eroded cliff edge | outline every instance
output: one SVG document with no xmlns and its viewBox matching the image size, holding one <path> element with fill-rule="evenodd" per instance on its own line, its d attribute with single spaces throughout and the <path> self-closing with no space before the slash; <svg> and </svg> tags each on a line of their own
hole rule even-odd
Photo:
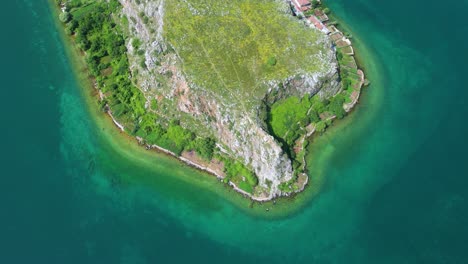
<svg viewBox="0 0 468 264">
<path fill-rule="evenodd" d="M 293 173 L 291 161 L 285 153 L 277 140 L 265 129 L 259 111 L 263 98 L 273 91 L 282 89 L 281 96 L 286 97 L 293 94 L 302 97 L 306 95 L 310 96 L 319 93 L 321 98 L 328 98 L 336 94 L 340 88 L 338 80 L 337 64 L 330 40 L 324 34 L 320 34 L 315 43 L 302 43 L 306 45 L 314 45 L 326 47 L 304 60 L 311 59 L 310 63 L 320 63 L 319 69 L 312 72 L 298 71 L 284 79 L 265 79 L 259 93 L 250 93 L 246 96 L 233 89 L 227 96 L 209 92 L 204 86 L 187 73 L 181 65 L 185 59 L 177 54 L 179 47 L 165 38 L 165 30 L 170 30 L 164 24 L 173 22 L 165 19 L 166 12 L 174 12 L 174 8 L 184 9 L 183 4 L 190 12 L 181 12 L 180 16 L 209 17 L 218 15 L 231 16 L 227 13 L 221 14 L 222 10 L 214 9 L 215 1 L 207 1 L 198 5 L 185 1 L 181 1 L 168 7 L 164 0 L 142 1 L 132 1 L 120 0 L 123 7 L 123 14 L 128 18 L 130 38 L 142 40 L 139 48 L 145 51 L 145 67 L 140 67 L 140 62 L 136 59 L 131 60 L 131 68 L 138 71 L 138 79 L 147 98 L 162 96 L 172 103 L 170 107 L 176 107 L 174 117 L 184 120 L 183 115 L 190 116 L 192 120 L 180 123 L 187 127 L 194 120 L 207 128 L 205 133 L 212 133 L 219 142 L 219 149 L 241 161 L 255 172 L 262 190 L 267 190 L 262 195 L 268 198 L 281 194 L 278 188 L 280 183 L 291 180 Z M 171 71 L 171 77 L 167 86 L 159 85 L 154 73 L 163 74 Z M 287 15 L 291 15 L 285 2 L 278 2 L 279 11 Z M 217 75 L 215 65 L 211 68 L 215 73 L 213 78 L 228 79 Z M 130 54 L 134 48 L 130 40 L 127 46 Z M 226 12 L 237 13 L 232 4 Z M 222 79 L 219 84 L 225 86 Z M 190 27 L 185 34 L 190 34 Z"/>
</svg>

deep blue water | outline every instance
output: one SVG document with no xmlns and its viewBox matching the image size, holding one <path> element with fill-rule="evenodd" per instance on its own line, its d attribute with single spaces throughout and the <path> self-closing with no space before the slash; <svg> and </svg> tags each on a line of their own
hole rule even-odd
<svg viewBox="0 0 468 264">
<path fill-rule="evenodd" d="M 163 157 L 140 158 L 143 154 L 128 155 L 107 138 L 107 130 L 91 117 L 47 2 L 43 0 L 6 1 L 1 10 L 2 91 L 0 113 L 2 146 L 0 160 L 0 263 L 184 263 L 189 262 L 262 263 L 468 263 L 468 125 L 465 121 L 468 113 L 467 66 L 468 24 L 465 20 L 468 2 L 463 0 L 429 1 L 326 0 L 330 7 L 352 30 L 372 84 L 365 92 L 358 109 L 349 118 L 351 124 L 343 124 L 314 142 L 311 169 L 322 172 L 327 182 L 319 195 L 307 201 L 300 211 L 280 219 L 269 219 L 250 213 L 223 196 L 223 190 L 213 193 L 204 187 L 218 185 L 203 178 L 195 185 L 182 179 L 201 176 Z"/>
</svg>

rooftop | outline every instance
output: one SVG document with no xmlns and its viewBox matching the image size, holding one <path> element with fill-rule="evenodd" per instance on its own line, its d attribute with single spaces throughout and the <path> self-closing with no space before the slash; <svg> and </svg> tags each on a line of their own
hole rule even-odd
<svg viewBox="0 0 468 264">
<path fill-rule="evenodd" d="M 326 26 L 316 17 L 312 15 L 312 16 L 309 17 L 308 20 L 314 27 L 327 34 L 330 32 Z"/>
<path fill-rule="evenodd" d="M 310 9 L 311 7 L 311 2 L 307 0 L 292 0 L 292 2 L 298 11 L 306 11 Z"/>
<path fill-rule="evenodd" d="M 303 6 L 307 6 L 311 5 L 311 2 L 307 0 L 296 0 L 301 7 Z"/>
</svg>

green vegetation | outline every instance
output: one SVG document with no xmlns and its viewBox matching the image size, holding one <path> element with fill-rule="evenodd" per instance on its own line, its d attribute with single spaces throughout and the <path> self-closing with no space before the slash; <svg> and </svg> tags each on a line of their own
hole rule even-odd
<svg viewBox="0 0 468 264">
<path fill-rule="evenodd" d="M 339 49 L 337 52 L 337 57 L 340 67 L 340 75 L 344 91 L 342 93 L 342 98 L 343 102 L 350 103 L 351 101 L 351 96 L 353 92 L 359 90 L 360 88 L 361 77 L 357 73 L 357 65 L 355 61 L 353 56 L 343 54 L 342 50 Z"/>
<path fill-rule="evenodd" d="M 213 158 L 215 146 L 216 144 L 215 140 L 211 138 L 197 138 L 196 140 L 192 141 L 188 148 L 188 149 L 193 150 L 194 150 L 203 158 L 207 160 L 211 160 Z"/>
<path fill-rule="evenodd" d="M 157 110 L 158 108 L 158 101 L 156 99 L 152 99 L 151 101 L 151 105 L 150 106 L 152 110 Z"/>
<path fill-rule="evenodd" d="M 282 183 L 279 187 L 281 191 L 286 192 L 296 191 L 298 187 L 296 183 L 297 179 L 297 173 L 304 172 L 304 162 L 305 148 L 308 143 L 305 137 L 308 132 L 307 127 L 311 124 L 315 125 L 315 130 L 319 133 L 323 133 L 327 127 L 331 124 L 333 115 L 340 119 L 344 117 L 346 113 L 343 107 L 346 95 L 341 92 L 328 100 L 320 100 L 318 96 L 306 97 L 300 99 L 294 96 L 279 101 L 273 104 L 271 108 L 270 115 L 267 121 L 272 134 L 276 137 L 277 140 L 283 143 L 283 149 L 288 155 L 292 162 L 296 175 L 294 178 L 287 182 Z"/>
<path fill-rule="evenodd" d="M 177 122 L 170 122 L 164 126 L 163 121 L 156 115 L 148 111 L 145 107 L 146 100 L 143 94 L 132 82 L 130 78 L 129 65 L 125 43 L 121 29 L 114 21 L 113 16 L 120 11 L 120 5 L 117 0 L 103 1 L 72 0 L 67 2 L 67 11 L 61 14 L 60 18 L 66 25 L 67 32 L 73 36 L 77 45 L 85 54 L 85 59 L 90 73 L 106 97 L 100 104 L 101 109 L 106 109 L 106 105 L 110 108 L 115 118 L 124 125 L 128 133 L 143 138 L 148 144 L 154 144 L 170 150 L 179 155 L 185 150 L 195 150 L 202 157 L 209 160 L 213 157 L 215 146 L 214 141 L 209 138 L 197 138 L 193 132 L 184 128 Z M 135 39 L 131 43 L 137 50 L 141 44 L 141 40 Z M 157 109 L 157 100 L 152 100 L 150 106 Z M 60 4 L 61 0 L 56 2 Z"/>
<path fill-rule="evenodd" d="M 269 123 L 274 136 L 284 142 L 289 146 L 293 146 L 298 138 L 307 132 L 303 128 L 312 123 L 317 123 L 321 121 L 320 114 L 329 113 L 325 116 L 335 116 L 340 119 L 344 117 L 346 113 L 343 108 L 343 105 L 345 101 L 345 96 L 341 93 L 327 100 L 320 100 L 317 96 L 300 98 L 293 96 L 275 103 L 271 108 Z"/>
<path fill-rule="evenodd" d="M 318 0 L 313 0 L 311 1 L 312 7 L 312 8 L 316 8 L 320 6 L 321 4 L 322 3 Z"/>
<path fill-rule="evenodd" d="M 169 49 L 180 57 L 183 69 L 194 84 L 208 90 L 218 97 L 225 98 L 236 105 L 240 111 L 252 112 L 270 88 L 267 84 L 304 73 L 322 71 L 328 65 L 315 56 L 329 48 L 318 41 L 321 33 L 308 29 L 287 13 L 281 13 L 281 3 L 268 0 L 234 0 L 228 1 L 206 0 L 172 0 L 165 3 L 164 36 L 169 43 Z M 246 192 L 253 193 L 258 183 L 257 177 L 243 163 L 216 152 L 216 141 L 210 137 L 201 137 L 165 115 L 169 108 L 163 99 L 147 99 L 136 85 L 136 78 L 131 79 L 126 45 L 122 25 L 128 27 L 129 20 L 118 16 L 121 7 L 117 0 L 67 0 L 67 11 L 60 14 L 60 20 L 66 24 L 66 32 L 72 35 L 77 45 L 83 52 L 90 74 L 105 97 L 99 104 L 104 111 L 110 110 L 119 123 L 123 124 L 129 134 L 142 138 L 145 143 L 158 145 L 179 155 L 184 151 L 194 151 L 202 158 L 209 161 L 215 157 L 223 162 L 226 175 L 225 182 L 231 181 Z M 271 133 L 279 140 L 290 157 L 296 173 L 293 179 L 280 185 L 281 190 L 290 192 L 297 189 L 297 173 L 302 170 L 305 144 L 299 139 L 307 133 L 305 128 L 310 124 L 314 125 L 317 132 L 322 133 L 331 123 L 331 117 L 343 118 L 346 114 L 342 105 L 349 101 L 350 96 L 359 80 L 353 59 L 339 50 L 337 55 L 344 91 L 328 100 L 322 100 L 317 96 L 299 98 L 293 96 L 274 103 L 265 115 Z M 145 51 L 139 38 L 128 40 L 140 66 L 146 69 Z M 138 14 L 146 25 L 151 22 L 143 11 Z M 168 71 L 165 77 L 171 78 L 172 71 Z M 195 16 L 192 11 L 193 7 L 198 11 Z M 315 7 L 321 2 L 313 1 Z M 56 0 L 57 4 L 61 4 L 63 0 Z"/>
<path fill-rule="evenodd" d="M 69 21 L 71 18 L 70 14 L 66 11 L 62 13 L 59 16 L 60 21 L 65 23 Z"/>
<path fill-rule="evenodd" d="M 293 183 L 296 183 L 298 177 L 295 175 L 292 179 L 286 182 L 281 183 L 278 187 L 282 192 L 287 192 L 285 193 L 296 191 L 298 190 L 298 186 L 295 184 Z"/>
<path fill-rule="evenodd" d="M 230 181 L 237 185 L 241 189 L 249 193 L 253 192 L 254 188 L 258 183 L 257 177 L 247 168 L 241 163 L 237 161 L 234 162 L 230 160 L 224 160 L 226 177 L 224 179 L 226 183 Z"/>
<path fill-rule="evenodd" d="M 269 123 L 269 127 L 276 138 L 284 144 L 283 148 L 293 161 L 293 166 L 296 171 L 296 176 L 289 181 L 280 184 L 279 189 L 284 192 L 291 192 L 297 190 L 297 173 L 303 169 L 303 158 L 305 154 L 305 147 L 308 141 L 304 141 L 304 135 L 307 131 L 303 128 L 309 124 L 315 125 L 315 131 L 320 134 L 324 132 L 333 122 L 333 117 L 340 119 L 347 115 L 343 107 L 345 103 L 350 103 L 354 93 L 360 89 L 361 78 L 358 73 L 358 67 L 353 55 L 348 55 L 351 51 L 350 47 L 337 48 L 337 58 L 340 68 L 340 77 L 343 90 L 333 97 L 326 100 L 320 100 L 316 97 L 299 99 L 294 97 L 285 99 L 277 102 L 271 107 L 271 112 L 268 119 Z M 313 15 L 316 8 L 321 8 L 320 1 L 312 1 L 312 9 L 305 12 L 306 17 Z M 328 15 L 330 10 L 326 7 L 321 10 Z M 328 22 L 327 25 L 337 25 L 337 22 Z M 344 33 L 346 37 L 351 38 L 351 35 Z"/>
<path fill-rule="evenodd" d="M 345 115 L 346 113 L 344 109 L 343 110 L 343 105 L 345 101 L 343 94 L 339 93 L 341 94 L 336 95 L 335 97 L 331 98 L 330 103 L 328 107 L 329 112 L 330 112 L 334 115 L 339 119 L 342 119 Z"/>
<path fill-rule="evenodd" d="M 281 4 L 275 1 L 265 0 L 252 1 L 246 0 L 219 1 L 214 0 L 166 1 L 165 36 L 182 58 L 184 70 L 190 75 L 195 83 L 224 97 L 235 98 L 237 103 L 248 108 L 249 101 L 257 104 L 266 92 L 265 80 L 278 80 L 306 72 L 322 71 L 325 65 L 314 55 L 328 47 L 317 43 L 319 33 L 309 30 L 287 13 L 280 13 Z M 199 11 L 197 15 L 192 14 L 191 7 Z"/>
<path fill-rule="evenodd" d="M 311 122 L 308 112 L 312 105 L 312 100 L 307 97 L 300 99 L 295 95 L 273 105 L 271 109 L 271 120 L 270 124 L 274 135 L 279 138 L 283 139 L 288 145 L 293 145 L 295 141 L 300 135 L 300 128 L 305 126 Z M 316 113 L 310 116 L 315 118 L 317 115 Z"/>
<path fill-rule="evenodd" d="M 319 121 L 316 125 L 316 131 L 320 133 L 324 132 L 327 126 L 326 122 L 322 121 Z"/>
</svg>

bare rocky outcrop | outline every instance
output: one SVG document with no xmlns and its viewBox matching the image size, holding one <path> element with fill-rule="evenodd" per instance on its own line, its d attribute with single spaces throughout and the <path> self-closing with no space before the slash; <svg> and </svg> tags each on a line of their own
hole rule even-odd
<svg viewBox="0 0 468 264">
<path fill-rule="evenodd" d="M 251 111 L 241 111 L 237 104 L 233 102 L 233 97 L 229 100 L 220 97 L 190 82 L 189 78 L 178 65 L 180 58 L 163 39 L 164 21 L 164 0 L 119 0 L 123 6 L 123 15 L 128 18 L 130 39 L 127 44 L 130 55 L 136 53 L 131 40 L 138 38 L 141 42 L 141 50 L 144 50 L 144 68 L 136 56 L 129 56 L 132 71 L 139 74 L 134 77 L 148 100 L 158 97 L 158 102 L 164 105 L 163 97 L 174 105 L 168 105 L 166 109 L 173 107 L 172 111 L 165 111 L 164 114 L 170 114 L 174 117 L 182 117 L 193 120 L 218 139 L 220 150 L 236 159 L 241 161 L 253 170 L 258 178 L 261 189 L 270 191 L 255 194 L 257 198 L 268 199 L 282 194 L 278 188 L 280 183 L 290 180 L 294 174 L 291 161 L 284 152 L 280 144 L 265 130 L 262 119 L 258 118 L 261 100 L 258 100 L 258 107 Z M 338 78 L 337 64 L 334 53 L 331 49 L 323 54 L 318 54 L 317 58 L 323 61 L 327 70 L 323 72 L 305 73 L 300 73 L 284 80 L 270 81 L 264 84 L 269 87 L 268 93 L 277 92 L 281 98 L 293 94 L 301 96 L 318 94 L 322 98 L 328 98 L 338 93 L 341 87 Z M 322 39 L 323 45 L 331 45 L 325 34 Z M 169 76 L 164 80 L 158 79 L 160 75 Z"/>
</svg>

